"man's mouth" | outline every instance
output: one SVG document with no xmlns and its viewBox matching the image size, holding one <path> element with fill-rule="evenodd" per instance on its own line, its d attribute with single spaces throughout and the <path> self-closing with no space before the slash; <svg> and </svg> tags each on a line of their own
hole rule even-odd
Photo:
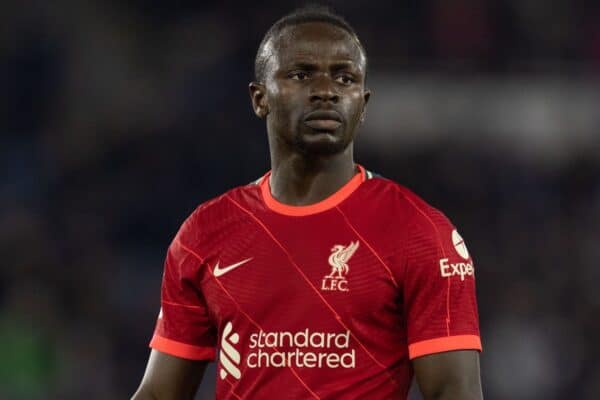
<svg viewBox="0 0 600 400">
<path fill-rule="evenodd" d="M 304 124 L 313 129 L 317 131 L 334 131 L 341 126 L 342 122 L 341 116 L 336 111 L 330 110 L 319 110 L 308 113 L 304 119 Z"/>
</svg>

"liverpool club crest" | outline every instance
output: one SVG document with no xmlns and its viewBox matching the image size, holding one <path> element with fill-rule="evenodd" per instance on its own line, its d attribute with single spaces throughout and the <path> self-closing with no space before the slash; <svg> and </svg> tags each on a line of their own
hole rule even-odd
<svg viewBox="0 0 600 400">
<path fill-rule="evenodd" d="M 346 277 L 349 271 L 348 262 L 359 247 L 359 242 L 355 241 L 350 243 L 348 246 L 336 245 L 331 249 L 332 253 L 329 257 L 328 261 L 331 267 L 331 272 L 323 278 L 321 288 L 324 291 L 349 291 L 348 284 Z"/>
</svg>

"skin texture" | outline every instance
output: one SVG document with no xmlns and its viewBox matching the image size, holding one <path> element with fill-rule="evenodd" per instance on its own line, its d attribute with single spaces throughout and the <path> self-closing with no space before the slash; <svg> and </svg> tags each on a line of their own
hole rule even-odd
<svg viewBox="0 0 600 400">
<path fill-rule="evenodd" d="M 478 351 L 451 351 L 449 352 L 441 353 L 420 357 L 413 360 L 413 365 L 418 384 L 424 399 L 429 400 L 479 400 L 483 399 L 480 377 L 479 356 Z"/>
<path fill-rule="evenodd" d="M 252 82 L 249 86 L 252 105 L 256 115 L 266 121 L 272 166 L 271 183 L 272 194 L 280 202 L 291 205 L 307 205 L 323 200 L 341 188 L 357 172 L 353 157 L 353 143 L 358 128 L 364 119 L 370 92 L 365 89 L 366 60 L 357 39 L 342 29 L 325 23 L 311 22 L 285 28 L 265 46 L 268 58 L 264 82 Z M 420 357 L 413 361 L 416 377 L 425 400 L 473 400 L 482 399 L 479 369 L 479 354 L 474 351 L 454 351 Z M 132 399 L 148 400 L 192 399 L 202 378 L 207 362 L 185 360 L 152 350 L 142 384 Z M 315 111 L 335 112 L 340 123 L 338 128 L 320 126 L 318 130 L 304 123 L 307 115 Z"/>
<path fill-rule="evenodd" d="M 193 399 L 201 381 L 208 362 L 204 361 L 193 361 L 171 356 L 152 349 L 145 373 L 139 388 L 133 396 L 131 400 L 180 400 Z"/>
</svg>

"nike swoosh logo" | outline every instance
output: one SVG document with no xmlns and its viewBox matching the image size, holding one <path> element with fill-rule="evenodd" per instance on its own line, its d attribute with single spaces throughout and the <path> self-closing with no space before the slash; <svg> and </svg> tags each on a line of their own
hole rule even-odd
<svg viewBox="0 0 600 400">
<path fill-rule="evenodd" d="M 246 263 L 253 259 L 251 257 L 237 263 L 221 268 L 219 266 L 219 261 L 215 266 L 213 272 L 215 277 L 219 277 Z"/>
</svg>

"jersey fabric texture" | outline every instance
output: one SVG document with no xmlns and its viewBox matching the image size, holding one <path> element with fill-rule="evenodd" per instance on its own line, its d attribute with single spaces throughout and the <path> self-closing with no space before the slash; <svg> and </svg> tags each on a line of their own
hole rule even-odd
<svg viewBox="0 0 600 400">
<path fill-rule="evenodd" d="M 183 224 L 168 249 L 163 277 L 161 309 L 150 347 L 173 356 L 195 360 L 214 360 L 218 354 L 217 399 L 406 399 L 413 373 L 410 360 L 425 355 L 454 350 L 481 350 L 475 292 L 474 267 L 466 246 L 455 228 L 443 214 L 397 183 L 377 176 L 358 165 L 359 172 L 337 192 L 321 202 L 307 206 L 291 206 L 280 203 L 270 194 L 269 173 L 255 183 L 236 188 L 199 206 Z"/>
</svg>

